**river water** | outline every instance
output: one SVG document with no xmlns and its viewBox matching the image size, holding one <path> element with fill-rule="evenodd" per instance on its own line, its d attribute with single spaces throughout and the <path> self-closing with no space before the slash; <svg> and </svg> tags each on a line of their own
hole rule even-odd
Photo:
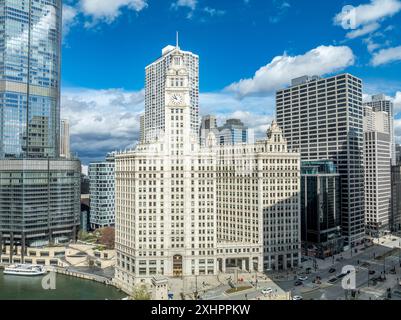
<svg viewBox="0 0 401 320">
<path fill-rule="evenodd" d="M 42 276 L 32 277 L 28 277 L 8 275 L 4 275 L 2 270 L 0 270 L 0 300 L 106 300 L 119 300 L 127 296 L 125 294 L 114 287 L 105 285 L 100 283 L 89 280 L 81 279 L 60 274 L 56 275 L 56 290 L 44 290 L 41 284 L 42 280 Z"/>
</svg>

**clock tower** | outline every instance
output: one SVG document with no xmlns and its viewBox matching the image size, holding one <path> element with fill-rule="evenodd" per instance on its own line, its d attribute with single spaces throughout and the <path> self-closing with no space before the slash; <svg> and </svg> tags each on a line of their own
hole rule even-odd
<svg viewBox="0 0 401 320">
<path fill-rule="evenodd" d="M 191 106 L 189 80 L 189 74 L 187 68 L 184 63 L 184 55 L 177 50 L 172 56 L 170 67 L 167 72 L 166 79 L 165 99 L 166 103 L 165 108 L 165 135 L 169 144 L 168 148 L 171 155 L 175 155 L 176 156 L 189 154 L 191 146 L 195 140 L 191 131 Z"/>
<path fill-rule="evenodd" d="M 167 72 L 166 79 L 166 87 L 165 91 L 166 97 L 165 96 L 166 106 L 173 107 L 179 107 L 190 106 L 190 96 L 189 77 L 189 73 L 184 63 L 184 55 L 177 51 L 172 57 L 170 68 Z"/>
</svg>

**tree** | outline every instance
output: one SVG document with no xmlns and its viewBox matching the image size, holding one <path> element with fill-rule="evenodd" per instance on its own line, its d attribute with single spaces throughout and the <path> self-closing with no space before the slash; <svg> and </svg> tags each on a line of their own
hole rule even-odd
<svg viewBox="0 0 401 320">
<path fill-rule="evenodd" d="M 115 243 L 115 229 L 111 227 L 107 227 L 100 230 L 100 234 L 99 243 L 105 246 L 106 246 L 107 249 L 114 249 Z"/>
<path fill-rule="evenodd" d="M 135 300 L 150 300 L 151 298 L 151 296 L 147 289 L 146 285 L 140 285 L 142 286 L 138 286 L 134 287 L 134 289 L 132 297 Z"/>
<path fill-rule="evenodd" d="M 78 239 L 81 240 L 85 241 L 87 239 L 88 235 L 88 233 L 86 231 L 82 230 L 81 229 L 78 233 Z"/>
</svg>

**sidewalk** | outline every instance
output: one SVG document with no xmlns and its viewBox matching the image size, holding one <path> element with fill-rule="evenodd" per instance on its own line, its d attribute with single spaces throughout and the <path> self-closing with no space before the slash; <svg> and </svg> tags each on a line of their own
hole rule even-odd
<svg viewBox="0 0 401 320">
<path fill-rule="evenodd" d="M 307 268 L 311 268 L 313 272 L 314 270 L 314 261 L 316 261 L 317 265 L 317 270 L 326 270 L 330 268 L 335 264 L 340 262 L 343 260 L 354 258 L 362 254 L 367 250 L 373 246 L 367 247 L 363 244 L 343 252 L 339 254 L 333 255 L 335 256 L 324 258 L 326 259 L 321 259 L 310 257 L 304 257 L 309 260 L 308 261 L 304 261 L 302 264 L 304 268 L 302 269 L 306 270 Z M 357 252 L 354 251 L 357 250 Z"/>
</svg>

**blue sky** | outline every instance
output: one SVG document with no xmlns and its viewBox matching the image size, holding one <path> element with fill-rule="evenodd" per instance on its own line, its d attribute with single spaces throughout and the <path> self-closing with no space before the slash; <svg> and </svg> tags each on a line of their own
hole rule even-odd
<svg viewBox="0 0 401 320">
<path fill-rule="evenodd" d="M 340 72 L 350 72 L 364 80 L 366 95 L 382 92 L 395 100 L 397 113 L 401 110 L 401 0 L 322 1 L 312 0 L 219 0 L 64 0 L 64 26 L 62 92 L 62 116 L 71 121 L 72 148 L 81 158 L 83 163 L 104 158 L 106 152 L 131 146 L 137 139 L 139 129 L 138 115 L 143 109 L 144 67 L 160 56 L 162 47 L 174 43 L 176 30 L 180 31 L 180 47 L 200 55 L 201 114 L 215 113 L 222 122 L 229 117 L 240 117 L 260 135 L 264 133 L 274 115 L 274 91 L 288 84 L 291 78 L 309 73 L 317 74 L 322 76 Z M 351 5 L 355 8 L 350 15 L 340 13 L 345 5 Z M 401 123 L 396 122 L 396 135 L 401 137 Z"/>
</svg>

